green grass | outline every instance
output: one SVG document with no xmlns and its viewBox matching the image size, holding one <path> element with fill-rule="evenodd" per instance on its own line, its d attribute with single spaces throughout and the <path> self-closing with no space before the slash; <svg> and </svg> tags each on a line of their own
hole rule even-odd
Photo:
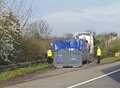
<svg viewBox="0 0 120 88">
<path fill-rule="evenodd" d="M 114 62 L 119 61 L 120 61 L 120 57 L 110 57 L 102 59 L 100 64 L 105 64 Z"/>
<path fill-rule="evenodd" d="M 2 72 L 0 72 L 0 81 L 8 80 L 12 78 L 14 78 L 18 76 L 23 75 L 34 72 L 40 70 L 48 68 L 48 64 L 32 64 L 34 65 L 30 65 L 25 67 L 17 68 L 14 70 Z"/>
</svg>

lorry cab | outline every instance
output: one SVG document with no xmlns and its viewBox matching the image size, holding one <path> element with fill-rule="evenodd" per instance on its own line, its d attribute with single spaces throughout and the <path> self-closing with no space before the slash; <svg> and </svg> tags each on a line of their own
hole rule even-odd
<svg viewBox="0 0 120 88">
<path fill-rule="evenodd" d="M 94 33 L 90 32 L 78 32 L 74 34 L 74 38 L 77 39 L 83 39 L 87 40 L 90 46 L 90 54 L 94 54 Z"/>
</svg>

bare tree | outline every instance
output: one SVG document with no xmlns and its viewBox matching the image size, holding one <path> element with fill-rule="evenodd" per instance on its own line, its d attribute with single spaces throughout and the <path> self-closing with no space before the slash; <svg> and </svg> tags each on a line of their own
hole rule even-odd
<svg viewBox="0 0 120 88">
<path fill-rule="evenodd" d="M 39 34 L 44 37 L 48 36 L 51 32 L 52 31 L 49 26 L 48 22 L 44 20 L 42 20 L 38 22 L 38 26 Z"/>
<path fill-rule="evenodd" d="M 4 0 L 5 7 L 11 11 L 15 13 L 15 14 L 18 18 L 20 21 L 20 25 L 21 29 L 25 29 L 24 28 L 27 24 L 28 23 L 30 18 L 31 18 L 32 14 L 32 4 L 33 0 L 10 0 Z M 28 1 L 29 1 L 29 5 L 28 2 Z"/>
<path fill-rule="evenodd" d="M 25 31 L 25 35 L 31 36 L 34 35 L 38 35 L 40 37 L 47 37 L 49 34 L 50 36 L 50 34 L 52 31 L 49 26 L 48 22 L 44 20 L 39 20 L 41 21 L 36 21 L 32 23 L 30 23 L 27 27 Z"/>
<path fill-rule="evenodd" d="M 0 0 L 0 12 L 2 12 L 3 11 L 5 7 L 4 4 L 4 0 Z"/>
</svg>

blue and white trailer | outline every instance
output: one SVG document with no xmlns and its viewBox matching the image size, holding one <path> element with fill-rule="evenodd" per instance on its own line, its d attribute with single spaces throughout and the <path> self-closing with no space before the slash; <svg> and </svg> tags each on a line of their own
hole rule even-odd
<svg viewBox="0 0 120 88">
<path fill-rule="evenodd" d="M 86 54 L 85 53 L 86 48 L 85 43 L 86 42 L 82 39 L 59 39 L 57 40 L 53 40 L 51 46 L 52 44 L 52 49 L 54 52 L 54 65 L 57 67 L 67 67 L 65 66 L 69 67 L 67 66 L 73 67 L 77 67 L 81 66 L 83 61 L 87 59 L 85 58 L 84 58 Z"/>
</svg>

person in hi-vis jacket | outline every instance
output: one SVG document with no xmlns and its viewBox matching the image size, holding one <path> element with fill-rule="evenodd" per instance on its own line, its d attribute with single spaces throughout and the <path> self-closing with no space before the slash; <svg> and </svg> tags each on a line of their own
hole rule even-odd
<svg viewBox="0 0 120 88">
<path fill-rule="evenodd" d="M 53 62 L 53 53 L 51 49 L 48 49 L 47 52 L 47 60 L 48 64 L 52 64 Z"/>
<path fill-rule="evenodd" d="M 97 53 L 96 51 L 97 57 L 97 62 L 99 65 L 102 54 L 101 49 L 98 45 L 97 49 Z"/>
</svg>

